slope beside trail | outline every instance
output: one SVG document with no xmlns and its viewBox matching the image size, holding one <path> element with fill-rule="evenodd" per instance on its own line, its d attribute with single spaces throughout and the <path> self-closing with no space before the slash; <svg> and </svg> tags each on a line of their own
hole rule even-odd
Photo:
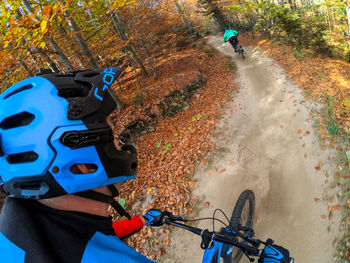
<svg viewBox="0 0 350 263">
<path fill-rule="evenodd" d="M 297 87 L 290 81 L 281 67 L 271 59 L 265 56 L 260 49 L 253 47 L 246 47 L 247 58 L 244 60 L 234 53 L 231 45 L 222 43 L 222 37 L 214 37 L 207 42 L 225 55 L 232 57 L 238 68 L 236 82 L 240 89 L 218 125 L 215 138 L 216 150 L 211 155 L 207 165 L 198 169 L 195 176 L 198 181 L 193 194 L 199 197 L 198 213 L 197 217 L 211 216 L 215 208 L 221 208 L 229 216 L 240 193 L 245 189 L 253 190 L 256 197 L 256 214 L 255 225 L 256 237 L 261 239 L 272 238 L 279 244 L 287 247 L 297 262 L 307 263 L 328 263 L 333 262 L 336 251 L 333 244 L 336 238 L 340 220 L 340 211 L 334 211 L 329 215 L 328 207 L 338 201 L 330 186 L 337 163 L 337 155 L 335 151 L 323 147 L 314 131 L 311 110 L 320 106 L 305 101 Z M 168 253 L 162 262 L 200 262 L 204 251 L 200 249 L 200 238 L 181 229 L 174 229 Z M 197 226 L 211 228 L 211 222 L 202 222 Z M 241 262 L 249 262 L 245 257 Z"/>
</svg>

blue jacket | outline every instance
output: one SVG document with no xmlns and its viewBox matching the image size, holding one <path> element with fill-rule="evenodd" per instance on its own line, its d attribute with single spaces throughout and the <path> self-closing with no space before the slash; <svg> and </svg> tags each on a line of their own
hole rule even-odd
<svg viewBox="0 0 350 263">
<path fill-rule="evenodd" d="M 112 226 L 111 218 L 107 217 L 97 216 L 84 213 L 58 210 L 47 207 L 36 201 L 13 198 L 7 198 L 0 216 L 0 240 L 1 262 L 12 263 L 79 263 L 134 263 L 138 262 L 151 263 L 153 262 L 122 242 L 116 235 Z"/>
</svg>

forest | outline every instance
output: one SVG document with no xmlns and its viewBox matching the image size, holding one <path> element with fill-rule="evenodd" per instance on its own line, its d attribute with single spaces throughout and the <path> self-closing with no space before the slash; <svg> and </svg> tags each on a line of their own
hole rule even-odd
<svg viewBox="0 0 350 263">
<path fill-rule="evenodd" d="M 125 142 L 137 144 L 139 159 L 138 180 L 126 183 L 119 201 L 124 206 L 138 213 L 153 207 L 170 210 L 175 213 L 193 213 L 201 200 L 191 194 L 196 182 L 193 176 L 200 165 L 210 162 L 207 158 L 209 153 L 219 151 L 213 142 L 216 127 L 222 118 L 222 110 L 228 108 L 239 88 L 232 83 L 236 77 L 237 66 L 229 58 L 219 54 L 204 42 L 214 36 L 222 37 L 224 29 L 234 29 L 240 33 L 240 41 L 243 46 L 258 46 L 283 67 L 302 91 L 307 100 L 324 104 L 323 110 L 317 113 L 317 129 L 324 150 L 329 147 L 340 152 L 339 170 L 330 176 L 341 192 L 339 203 L 330 205 L 327 214 L 321 217 L 331 220 L 334 214 L 340 209 L 342 224 L 340 237 L 335 245 L 339 262 L 349 262 L 350 258 L 350 156 L 349 152 L 350 114 L 350 0 L 112 0 L 3 0 L 0 4 L 0 93 L 19 81 L 35 75 L 41 70 L 48 69 L 56 73 L 79 70 L 104 68 L 117 66 L 125 70 L 113 87 L 118 97 L 118 110 L 112 114 L 115 136 Z M 151 244 L 145 245 L 143 239 L 154 237 L 154 233 L 146 229 L 128 240 L 128 244 L 153 260 L 160 260 L 170 242 L 168 230 L 158 231 L 160 237 Z M 221 174 L 226 171 L 215 167 L 208 175 Z M 210 203 L 204 202 L 203 207 L 209 207 Z M 314 168 L 320 171 L 322 163 Z M 218 136 L 226 137 L 224 131 Z"/>
<path fill-rule="evenodd" d="M 225 28 L 234 28 L 242 32 L 260 32 L 269 38 L 295 46 L 298 53 L 307 50 L 318 53 L 340 57 L 350 61 L 349 33 L 350 27 L 350 9 L 348 1 L 321 0 L 299 1 L 292 0 L 284 1 L 218 1 L 212 0 L 164 1 L 73 1 L 1 1 L 1 41 L 0 90 L 17 81 L 34 74 L 41 68 L 49 68 L 55 72 L 80 69 L 104 67 L 117 64 L 121 66 L 130 66 L 136 73 L 144 78 L 151 74 L 156 79 L 158 74 L 154 65 L 156 56 L 160 54 L 164 46 L 181 46 L 195 38 L 222 31 Z"/>
</svg>

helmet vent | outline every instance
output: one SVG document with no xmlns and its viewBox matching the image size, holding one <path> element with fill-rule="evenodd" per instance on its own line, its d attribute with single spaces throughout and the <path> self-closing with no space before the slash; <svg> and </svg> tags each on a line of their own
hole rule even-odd
<svg viewBox="0 0 350 263">
<path fill-rule="evenodd" d="M 83 74 L 83 77 L 88 78 L 90 78 L 100 75 L 100 72 L 96 72 L 91 71 L 89 72 L 85 73 L 87 74 Z"/>
<path fill-rule="evenodd" d="M 25 90 L 31 89 L 34 86 L 31 84 L 29 84 L 24 86 L 20 88 L 19 88 L 12 92 L 11 92 L 4 97 L 4 99 L 6 99 L 16 94 Z"/>
<path fill-rule="evenodd" d="M 94 173 L 98 170 L 98 166 L 94 164 L 89 163 L 85 163 L 83 164 L 84 166 L 80 168 L 79 169 L 79 165 L 77 164 L 72 165 L 70 169 L 70 171 L 74 174 L 89 174 Z"/>
<path fill-rule="evenodd" d="M 41 188 L 41 184 L 37 183 L 24 183 L 20 185 L 21 190 L 40 190 Z"/>
<path fill-rule="evenodd" d="M 16 164 L 32 162 L 36 161 L 38 158 L 39 157 L 38 154 L 32 151 L 28 152 L 20 153 L 16 154 L 12 154 L 7 157 L 7 161 L 11 164 Z"/>
<path fill-rule="evenodd" d="M 19 127 L 29 125 L 35 118 L 35 117 L 32 113 L 26 112 L 23 112 L 16 114 L 6 118 L 0 123 L 0 127 L 5 130 Z"/>
<path fill-rule="evenodd" d="M 65 98 L 83 97 L 85 97 L 89 94 L 82 88 L 63 88 L 65 89 L 60 89 L 58 92 L 58 96 Z"/>
</svg>

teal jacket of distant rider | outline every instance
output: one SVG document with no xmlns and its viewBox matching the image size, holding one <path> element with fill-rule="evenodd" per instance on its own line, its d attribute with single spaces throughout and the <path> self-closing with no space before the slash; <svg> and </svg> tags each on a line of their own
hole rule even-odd
<svg viewBox="0 0 350 263">
<path fill-rule="evenodd" d="M 233 30 L 225 30 L 224 36 L 223 37 L 223 41 L 226 43 L 231 36 L 238 36 L 239 34 L 237 31 Z"/>
</svg>

